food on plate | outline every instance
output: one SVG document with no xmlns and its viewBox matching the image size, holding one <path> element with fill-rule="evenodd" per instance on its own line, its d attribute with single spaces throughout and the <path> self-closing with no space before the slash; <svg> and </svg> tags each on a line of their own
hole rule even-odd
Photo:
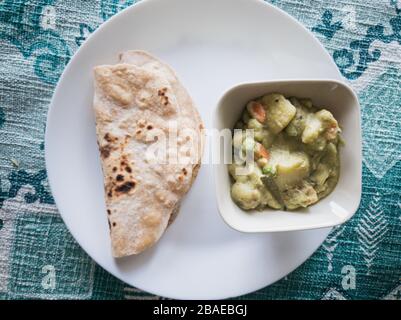
<svg viewBox="0 0 401 320">
<path fill-rule="evenodd" d="M 115 65 L 102 65 L 94 68 L 95 85 L 94 104 L 97 137 L 104 179 L 105 199 L 111 238 L 113 255 L 119 257 L 140 253 L 150 247 L 158 241 L 179 210 L 180 201 L 190 188 L 195 179 L 199 169 L 203 150 L 203 124 L 192 100 L 169 66 L 143 51 L 128 51 L 120 55 L 120 62 Z"/>
<path fill-rule="evenodd" d="M 341 131 L 337 121 L 329 110 L 316 108 L 310 99 L 302 99 L 294 97 L 287 98 L 279 93 L 270 93 L 248 103 L 240 119 L 235 126 L 233 136 L 233 148 L 234 162 L 228 166 L 229 172 L 233 180 L 231 191 L 232 199 L 244 210 L 261 209 L 268 207 L 275 209 L 287 209 L 291 210 L 310 206 L 329 194 L 336 186 L 339 176 L 340 165 L 339 160 L 339 146 L 342 141 L 340 135 Z"/>
</svg>

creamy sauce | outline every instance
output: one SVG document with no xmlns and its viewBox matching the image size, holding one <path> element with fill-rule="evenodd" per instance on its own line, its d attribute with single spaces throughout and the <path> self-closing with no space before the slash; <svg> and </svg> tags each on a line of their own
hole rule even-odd
<svg viewBox="0 0 401 320">
<path fill-rule="evenodd" d="M 338 149 L 341 139 L 339 135 L 341 131 L 337 121 L 331 113 L 325 109 L 317 109 L 309 99 L 287 98 L 280 94 L 273 93 L 249 102 L 234 129 L 233 144 L 234 163 L 229 166 L 229 171 L 233 181 L 231 192 L 233 200 L 244 210 L 261 209 L 268 207 L 275 209 L 295 209 L 310 206 L 329 194 L 335 187 L 338 180 L 340 167 Z"/>
</svg>

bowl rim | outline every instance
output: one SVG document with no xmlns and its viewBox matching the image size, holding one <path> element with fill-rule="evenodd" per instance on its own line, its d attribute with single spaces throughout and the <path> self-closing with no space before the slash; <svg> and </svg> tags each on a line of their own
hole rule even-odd
<svg viewBox="0 0 401 320">
<path fill-rule="evenodd" d="M 304 225 L 289 227 L 285 227 L 270 229 L 266 229 L 266 227 L 254 228 L 256 230 L 250 230 L 245 228 L 228 220 L 228 215 L 224 213 L 228 209 L 225 209 L 220 200 L 219 193 L 219 186 L 217 170 L 220 168 L 221 164 L 215 164 L 213 169 L 217 208 L 222 219 L 231 229 L 244 233 L 266 233 L 287 232 L 319 229 L 337 226 L 343 224 L 349 220 L 354 216 L 360 205 L 362 196 L 362 142 L 361 115 L 361 109 L 358 96 L 350 85 L 343 81 L 329 78 L 315 79 L 308 79 L 295 78 L 291 79 L 282 79 L 261 81 L 249 82 L 242 82 L 226 89 L 218 100 L 212 116 L 212 124 L 214 129 L 217 129 L 218 113 L 222 106 L 223 101 L 233 92 L 244 87 L 253 86 L 260 86 L 278 84 L 290 84 L 288 85 L 299 83 L 332 83 L 340 86 L 346 89 L 352 98 L 357 111 L 358 125 L 356 130 L 354 130 L 354 134 L 358 135 L 360 143 L 359 153 L 360 165 L 358 184 L 359 188 L 359 192 L 354 194 L 355 200 L 352 207 L 352 210 L 347 210 L 351 213 L 335 223 L 330 222 L 313 225 Z M 216 152 L 216 146 L 217 142 L 214 136 L 212 138 L 212 153 Z M 229 193 L 225 196 L 229 197 L 231 202 L 233 201 Z M 242 209 L 237 207 L 242 211 L 246 212 Z"/>
<path fill-rule="evenodd" d="M 357 95 L 352 87 L 344 81 L 339 81 L 341 80 L 331 78 L 313 79 L 305 79 L 297 78 L 287 79 L 283 78 L 283 79 L 268 80 L 264 81 L 246 82 L 241 82 L 237 84 L 226 89 L 217 102 L 214 114 L 215 115 L 217 111 L 220 107 L 222 101 L 230 94 L 234 91 L 241 88 L 248 86 L 255 86 L 275 84 L 283 83 L 288 83 L 292 84 L 299 83 L 330 83 L 336 84 L 345 88 L 350 92 L 357 104 L 358 109 L 360 113 L 360 106 L 359 101 Z M 215 117 L 213 120 L 213 125 L 214 123 Z"/>
</svg>

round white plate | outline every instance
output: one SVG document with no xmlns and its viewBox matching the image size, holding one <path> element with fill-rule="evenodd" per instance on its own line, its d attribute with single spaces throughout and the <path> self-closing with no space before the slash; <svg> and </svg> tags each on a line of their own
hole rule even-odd
<svg viewBox="0 0 401 320">
<path fill-rule="evenodd" d="M 212 165 L 203 165 L 194 185 L 184 200 L 179 215 L 157 245 L 140 255 L 116 260 L 112 257 L 103 193 L 102 175 L 96 141 L 94 117 L 92 108 L 93 86 L 92 69 L 95 65 L 116 63 L 118 52 L 130 49 L 147 50 L 172 66 L 194 99 L 207 128 L 212 126 L 211 115 L 221 94 L 228 88 L 241 82 L 291 78 L 324 78 L 341 79 L 339 72 L 329 55 L 312 35 L 290 16 L 272 6 L 258 0 L 146 0 L 128 8 L 105 23 L 85 42 L 71 60 L 57 86 L 49 112 L 46 133 L 46 161 L 51 188 L 59 210 L 69 230 L 85 251 L 106 270 L 130 285 L 161 296 L 186 299 L 224 298 L 242 295 L 264 287 L 280 279 L 305 261 L 322 244 L 330 229 L 286 233 L 264 234 L 244 234 L 233 230 L 224 223 L 217 211 Z M 208 143 L 204 159 L 210 156 Z"/>
</svg>

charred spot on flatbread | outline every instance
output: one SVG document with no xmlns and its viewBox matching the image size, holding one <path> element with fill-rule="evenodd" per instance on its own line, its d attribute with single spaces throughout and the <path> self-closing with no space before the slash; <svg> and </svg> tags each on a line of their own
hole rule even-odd
<svg viewBox="0 0 401 320">
<path fill-rule="evenodd" d="M 116 192 L 119 193 L 127 193 L 131 191 L 131 190 L 135 188 L 136 184 L 136 182 L 134 181 L 127 181 L 120 185 L 118 185 L 115 189 Z"/>
<path fill-rule="evenodd" d="M 116 137 L 109 133 L 106 133 L 104 136 L 104 140 L 109 143 L 114 143 L 118 141 L 118 137 Z"/>
<path fill-rule="evenodd" d="M 110 153 L 112 149 L 110 146 L 111 145 L 105 145 L 101 147 L 100 146 L 100 151 L 101 157 L 105 159 L 109 157 L 110 155 Z"/>
<path fill-rule="evenodd" d="M 169 103 L 169 99 L 167 95 L 166 96 L 167 88 L 164 87 L 164 88 L 158 90 L 158 96 L 161 97 L 162 104 L 165 106 L 167 106 Z"/>
</svg>

